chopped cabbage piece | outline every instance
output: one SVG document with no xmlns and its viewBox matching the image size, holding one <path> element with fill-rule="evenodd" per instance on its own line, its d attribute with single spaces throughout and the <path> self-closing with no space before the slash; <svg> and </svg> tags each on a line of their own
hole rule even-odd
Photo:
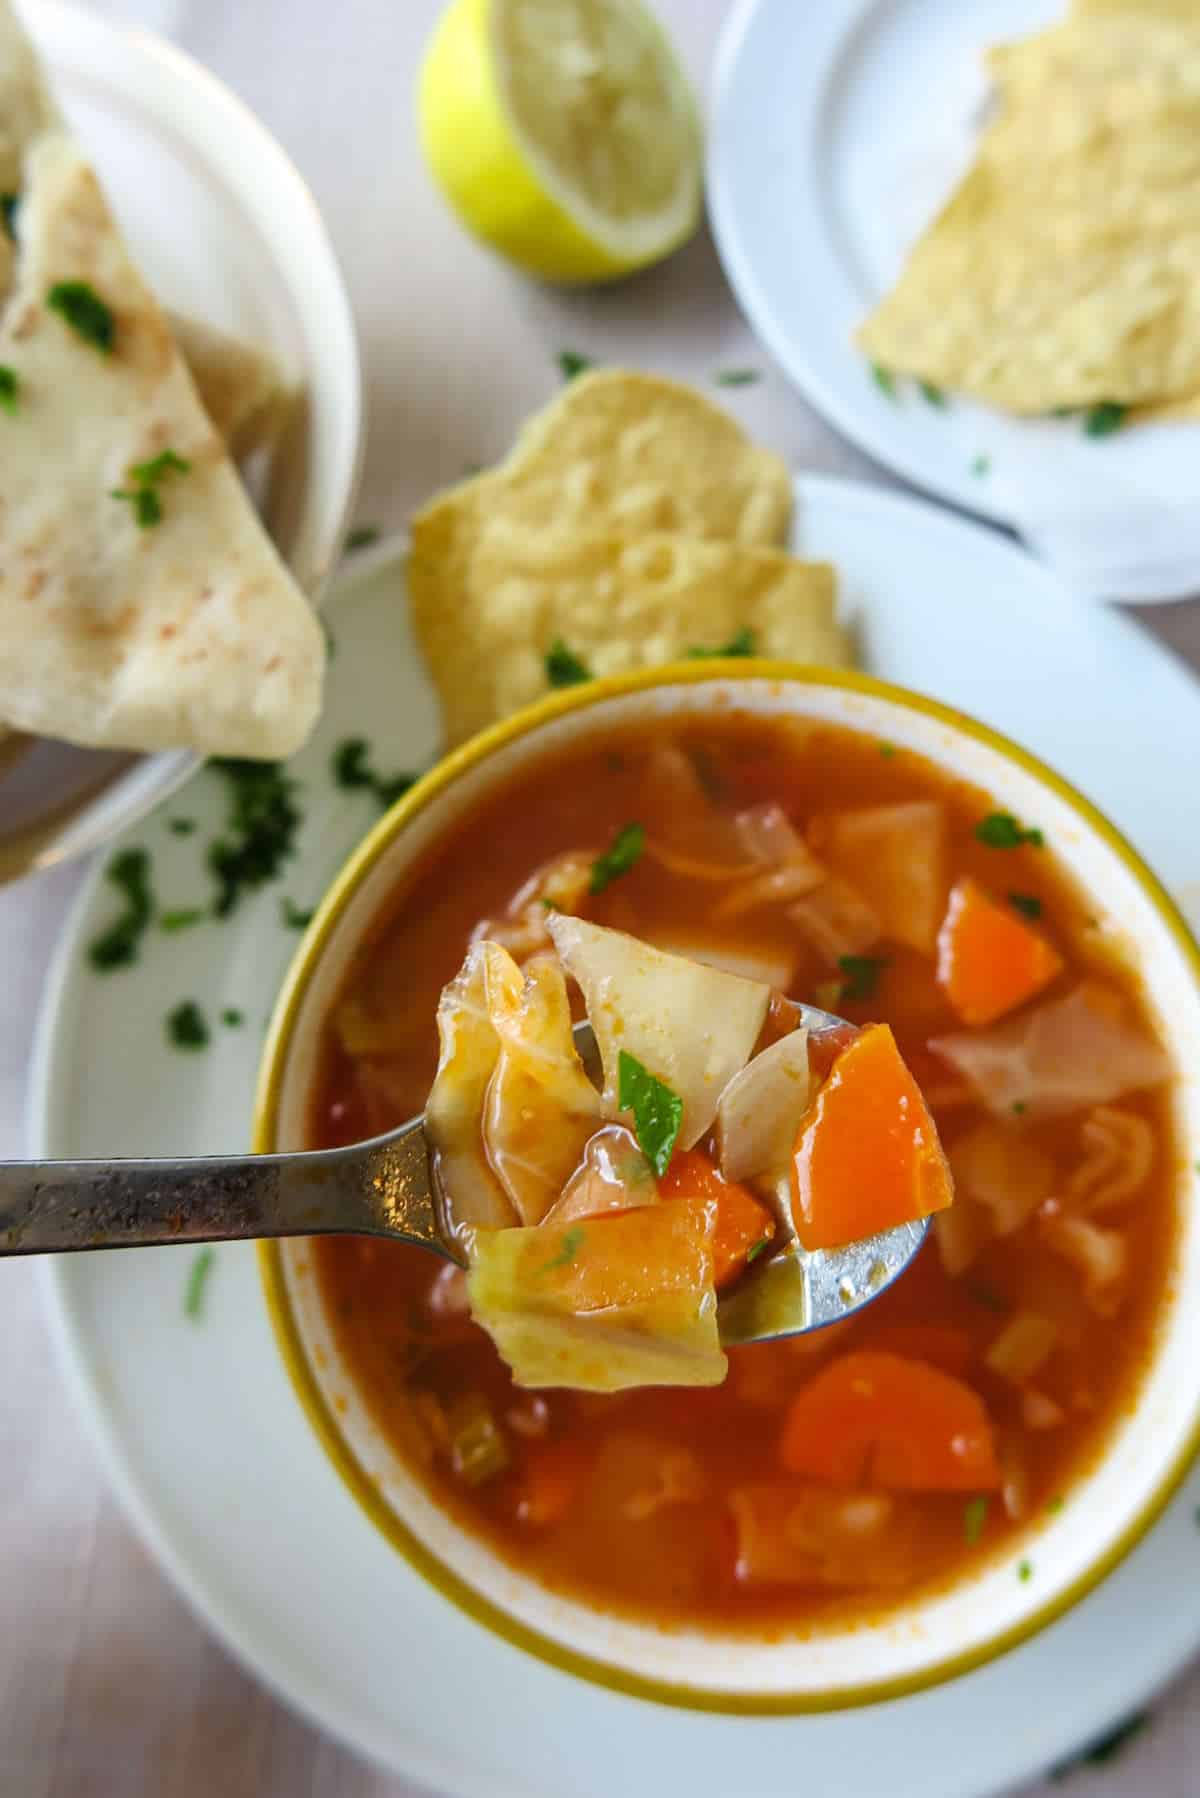
<svg viewBox="0 0 1200 1798">
<path fill-rule="evenodd" d="M 485 959 L 482 946 L 472 946 L 458 975 L 442 991 L 437 1012 L 440 1053 L 437 1071 L 425 1110 L 425 1123 L 439 1185 L 453 1225 L 496 1229 L 516 1223 L 516 1212 L 488 1162 L 480 1128 L 487 1091 L 500 1056 L 500 1041 L 490 1018 L 485 993 Z"/>
<path fill-rule="evenodd" d="M 913 801 L 877 806 L 837 814 L 830 819 L 822 849 L 834 872 L 844 877 L 878 918 L 881 934 L 932 955 L 948 889 L 948 830 L 945 808 L 935 801 Z"/>
<path fill-rule="evenodd" d="M 605 1114 L 614 1119 L 622 1116 L 618 1103 L 618 1056 L 624 1049 L 683 1101 L 683 1119 L 677 1144 L 681 1150 L 693 1146 L 711 1127 L 723 1089 L 750 1058 L 767 1013 L 771 990 L 765 985 L 666 954 L 626 934 L 566 916 L 551 915 L 548 926 L 563 964 L 579 983 L 603 1063 Z"/>
<path fill-rule="evenodd" d="M 756 1056 L 732 1078 L 720 1097 L 717 1116 L 720 1172 L 728 1179 L 739 1181 L 759 1175 L 772 1176 L 788 1167 L 798 1131 L 809 1105 L 811 1087 L 806 1029 L 800 1028 L 789 1033 Z"/>
</svg>

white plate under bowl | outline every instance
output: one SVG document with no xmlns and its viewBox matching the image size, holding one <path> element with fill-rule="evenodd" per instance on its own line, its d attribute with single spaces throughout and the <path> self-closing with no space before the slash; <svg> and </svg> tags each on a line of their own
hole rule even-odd
<svg viewBox="0 0 1200 1798">
<path fill-rule="evenodd" d="M 310 1717 L 381 1763 L 465 1798 L 660 1798 L 664 1781 L 693 1798 L 793 1798 L 797 1790 L 877 1798 L 883 1779 L 891 1798 L 978 1798 L 1030 1777 L 1134 1708 L 1200 1644 L 1200 1594 L 1179 1573 L 1193 1562 L 1200 1474 L 1193 1474 L 1149 1536 L 1107 1581 L 1066 1617 L 1008 1655 L 951 1685 L 853 1713 L 793 1718 L 710 1717 L 626 1698 L 554 1670 L 498 1639 L 443 1600 L 373 1528 L 337 1475 L 302 1415 L 269 1329 L 252 1248 L 218 1248 L 200 1323 L 183 1315 L 190 1249 L 68 1257 L 45 1267 L 47 1301 L 65 1369 L 128 1511 L 174 1581 L 244 1663 Z M 280 895 L 308 907 L 376 814 L 369 794 L 339 791 L 328 773 L 338 739 L 366 735 L 381 772 L 423 763 L 435 742 L 435 709 L 407 632 L 399 560 L 383 553 L 335 593 L 329 611 L 337 648 L 319 737 L 295 762 L 306 815 L 298 853 L 281 880 L 247 900 L 230 922 L 151 939 L 134 968 L 104 977 L 88 968 L 85 945 L 115 910 L 115 895 L 99 875 L 87 886 L 66 934 L 41 1017 L 32 1096 L 31 1153 L 43 1155 L 220 1151 L 247 1143 L 257 1051 L 279 980 L 296 941 L 280 924 Z M 1177 890 L 1200 876 L 1200 847 L 1179 822 L 1192 814 L 1192 772 L 1200 763 L 1200 691 L 1184 669 L 1120 615 L 1067 605 L 1049 574 L 994 534 L 909 500 L 833 480 L 800 481 L 797 544 L 837 563 L 870 671 L 962 706 L 1024 742 L 1093 796 Z M 127 840 L 149 846 L 161 904 L 191 906 L 203 895 L 203 846 L 223 821 L 224 791 L 208 770 Z M 190 996 L 213 1020 L 213 1045 L 190 1055 L 165 1048 L 164 1014 Z M 173 835 L 166 819 L 182 813 L 199 821 L 192 836 Z M 224 1005 L 246 1013 L 240 1030 L 218 1024 Z"/>
<path fill-rule="evenodd" d="M 1195 500 L 1200 424 L 1141 426 L 1100 438 L 1087 438 L 1078 419 L 1018 420 L 951 396 L 942 409 L 923 400 L 915 384 L 897 379 L 895 398 L 882 392 L 853 339 L 853 330 L 896 280 L 907 251 L 970 162 L 975 125 L 988 91 L 981 56 L 990 44 L 1021 37 L 1062 18 L 1064 0 L 822 0 L 738 0 L 726 23 L 716 59 L 708 143 L 708 199 L 718 250 L 739 302 L 767 348 L 814 406 L 859 447 L 912 482 L 970 510 L 1010 523 L 1002 497 L 1006 469 L 1035 486 L 1043 468 L 1067 501 L 1075 484 L 1085 501 L 1099 474 L 1150 498 Z"/>
<path fill-rule="evenodd" d="M 316 600 L 340 553 L 358 482 L 363 433 L 361 382 L 354 320 L 334 252 L 314 200 L 290 160 L 252 113 L 208 72 L 165 42 L 55 0 L 42 0 L 24 10 L 60 105 L 96 166 L 134 257 L 165 306 L 270 349 L 306 398 L 263 483 L 263 518 L 299 584 Z M 5 877 L 77 855 L 107 840 L 151 807 L 194 769 L 197 759 L 183 750 L 148 756 L 110 754 L 37 739 L 7 770 L 0 758 L 0 873 Z"/>
</svg>

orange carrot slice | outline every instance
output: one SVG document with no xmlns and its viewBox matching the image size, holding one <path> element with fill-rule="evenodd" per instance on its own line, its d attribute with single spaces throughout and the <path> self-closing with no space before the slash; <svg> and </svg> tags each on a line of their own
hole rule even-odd
<svg viewBox="0 0 1200 1798">
<path fill-rule="evenodd" d="M 1050 983 L 1063 968 L 1063 960 L 1050 943 L 1006 905 L 994 899 L 976 881 L 964 876 L 952 889 L 946 914 L 938 935 L 937 977 L 957 1013 L 968 1026 L 985 1026 L 1028 1000 Z"/>
<path fill-rule="evenodd" d="M 716 1221 L 712 1240 L 715 1288 L 720 1292 L 745 1269 L 752 1252 L 772 1241 L 777 1226 L 769 1210 L 743 1184 L 725 1180 L 707 1156 L 696 1149 L 677 1153 L 658 1183 L 659 1195 L 665 1199 L 680 1198 L 716 1206 Z"/>
<path fill-rule="evenodd" d="M 1000 1476 L 990 1421 L 982 1400 L 969 1386 L 932 1366 L 886 1353 L 862 1351 L 846 1354 L 825 1367 L 794 1398 L 786 1416 L 780 1446 L 781 1463 L 789 1472 L 836 1485 L 919 1491 L 985 1491 L 999 1486 Z"/>
<path fill-rule="evenodd" d="M 838 1057 L 799 1128 L 792 1165 L 793 1215 L 800 1240 L 807 1249 L 836 1247 L 926 1216 L 952 1203 L 953 1183 L 931 1114 L 886 1025 L 865 1027 Z"/>
</svg>

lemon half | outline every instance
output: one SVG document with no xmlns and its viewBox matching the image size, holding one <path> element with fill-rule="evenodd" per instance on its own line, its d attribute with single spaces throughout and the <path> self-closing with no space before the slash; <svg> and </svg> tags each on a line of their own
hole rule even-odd
<svg viewBox="0 0 1200 1798">
<path fill-rule="evenodd" d="M 420 76 L 419 111 L 424 152 L 439 186 L 467 229 L 513 262 L 545 280 L 570 283 L 612 280 L 663 258 L 694 233 L 700 214 L 702 184 L 699 120 L 689 84 L 664 33 L 640 0 L 452 0 L 430 42 Z"/>
</svg>

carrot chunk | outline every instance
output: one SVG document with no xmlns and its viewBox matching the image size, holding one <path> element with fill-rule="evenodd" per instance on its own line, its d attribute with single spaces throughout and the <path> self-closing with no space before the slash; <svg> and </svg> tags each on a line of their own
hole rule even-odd
<svg viewBox="0 0 1200 1798">
<path fill-rule="evenodd" d="M 792 1203 L 797 1232 L 805 1249 L 831 1248 L 865 1238 L 946 1207 L 953 1201 L 953 1184 L 932 1117 L 887 1025 L 865 1027 L 838 1057 L 799 1128 L 792 1164 Z"/>
<path fill-rule="evenodd" d="M 957 1013 L 968 1026 L 985 1026 L 1024 1003 L 1050 983 L 1063 968 L 1063 959 L 1048 941 L 1008 907 L 990 896 L 978 883 L 966 876 L 955 884 L 938 937 L 937 978 Z"/>
<path fill-rule="evenodd" d="M 658 1181 L 659 1195 L 665 1199 L 680 1198 L 715 1206 L 716 1215 L 712 1243 L 715 1288 L 719 1292 L 744 1271 L 751 1253 L 770 1242 L 777 1227 L 769 1210 L 741 1183 L 726 1180 L 702 1151 L 690 1150 L 675 1154 L 665 1174 Z"/>
<path fill-rule="evenodd" d="M 821 1370 L 792 1400 L 785 1421 L 779 1450 L 786 1471 L 834 1485 L 917 1491 L 985 1491 L 999 1486 L 1000 1476 L 990 1422 L 983 1402 L 967 1384 L 929 1365 L 883 1352 L 861 1351 L 845 1354 Z"/>
</svg>

